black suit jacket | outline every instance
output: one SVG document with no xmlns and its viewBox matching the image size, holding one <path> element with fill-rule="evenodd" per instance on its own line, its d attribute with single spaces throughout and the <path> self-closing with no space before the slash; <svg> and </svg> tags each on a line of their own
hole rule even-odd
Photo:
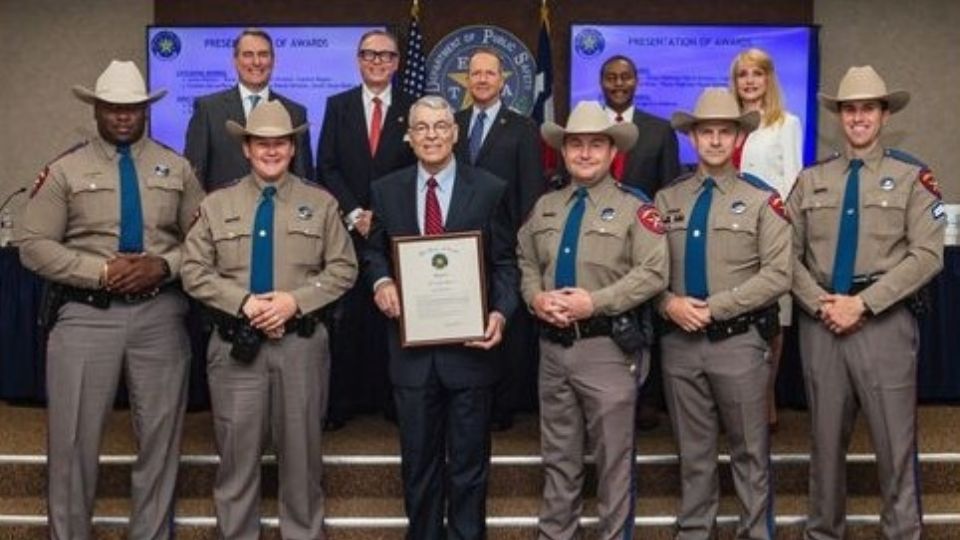
<svg viewBox="0 0 960 540">
<path fill-rule="evenodd" d="M 681 174 L 677 136 L 668 121 L 641 111 L 634 108 L 633 122 L 637 125 L 639 133 L 638 141 L 628 153 L 624 171 L 623 183 L 639 187 L 649 196 L 653 197 L 657 191 Z"/>
<path fill-rule="evenodd" d="M 370 155 L 368 132 L 363 106 L 361 86 L 328 97 L 317 155 L 318 178 L 332 193 L 338 201 L 342 211 L 347 214 L 357 207 L 366 209 L 370 208 L 370 185 L 375 179 L 415 163 L 415 158 L 409 145 L 403 138 L 407 128 L 407 116 L 413 99 L 394 86 L 391 87 L 391 105 L 387 110 L 376 155 Z"/>
<path fill-rule="evenodd" d="M 473 165 L 488 171 L 507 181 L 507 196 L 510 208 L 510 215 L 514 229 L 518 229 L 522 221 L 545 189 L 542 170 L 539 132 L 534 122 L 529 118 L 507 108 L 503 103 L 481 147 L 476 161 Z M 472 107 L 456 113 L 455 118 L 459 128 L 459 138 L 455 148 L 457 159 L 462 163 L 470 163 L 469 146 L 469 131 L 472 112 Z"/>
<path fill-rule="evenodd" d="M 504 181 L 483 170 L 458 162 L 455 182 L 445 223 L 445 232 L 459 232 L 477 230 L 482 232 L 488 310 L 501 312 L 508 320 L 518 303 L 519 273 L 515 258 L 515 237 L 509 223 Z M 401 348 L 398 321 L 391 321 L 388 330 L 388 344 L 390 355 L 390 372 L 393 383 L 400 386 L 425 386 L 432 366 L 445 386 L 455 388 L 485 386 L 494 383 L 498 376 L 498 365 L 489 355 L 497 353 L 455 345 Z M 420 235 L 416 210 L 416 165 L 393 173 L 374 182 L 371 195 L 374 223 L 369 239 L 362 247 L 365 280 L 370 288 L 379 278 L 395 278 L 391 254 L 391 237 Z"/>
<path fill-rule="evenodd" d="M 226 131 L 225 124 L 228 119 L 244 125 L 246 121 L 239 89 L 235 86 L 219 92 L 199 97 L 195 100 L 193 113 L 188 126 L 184 155 L 193 166 L 197 176 L 206 190 L 210 191 L 233 180 L 247 175 L 250 171 L 249 162 L 243 154 L 240 141 Z M 313 164 L 309 128 L 297 137 L 295 154 L 289 168 L 292 173 L 305 179 L 314 180 Z M 297 126 L 307 122 L 307 112 L 305 107 L 277 93 L 270 89 L 270 100 L 279 100 L 290 114 L 293 126 Z"/>
</svg>

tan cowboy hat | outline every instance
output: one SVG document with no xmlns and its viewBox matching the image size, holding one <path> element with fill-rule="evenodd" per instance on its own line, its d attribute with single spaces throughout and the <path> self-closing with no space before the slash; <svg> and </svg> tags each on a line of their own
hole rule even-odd
<svg viewBox="0 0 960 540">
<path fill-rule="evenodd" d="M 704 88 L 697 101 L 693 113 L 678 111 L 671 116 L 671 124 L 673 128 L 683 133 L 689 133 L 695 123 L 709 121 L 732 121 L 738 123 L 744 131 L 748 132 L 756 129 L 760 121 L 760 115 L 758 111 L 752 111 L 741 114 L 739 106 L 735 97 L 728 89 L 720 87 Z"/>
<path fill-rule="evenodd" d="M 638 137 L 638 130 L 634 122 L 613 122 L 597 101 L 581 101 L 575 107 L 568 117 L 566 128 L 552 122 L 545 122 L 541 127 L 541 135 L 550 146 L 559 150 L 566 134 L 602 134 L 610 136 L 619 150 L 626 152 L 632 148 Z"/>
<path fill-rule="evenodd" d="M 147 104 L 155 102 L 165 96 L 167 92 L 164 88 L 147 95 L 143 76 L 133 61 L 112 60 L 110 64 L 97 79 L 95 89 L 92 91 L 80 85 L 72 86 L 73 93 L 82 101 L 92 104 L 99 101 L 115 104 Z"/>
<path fill-rule="evenodd" d="M 246 127 L 232 120 L 226 120 L 226 128 L 229 133 L 239 138 L 250 136 L 269 138 L 280 138 L 300 133 L 307 129 L 308 124 L 304 123 L 296 128 L 292 127 L 291 117 L 285 107 L 278 100 L 268 100 L 254 107 L 247 118 Z"/>
<path fill-rule="evenodd" d="M 904 108 L 910 100 L 910 94 L 905 91 L 888 92 L 885 82 L 871 66 L 865 66 L 859 67 L 855 66 L 848 69 L 840 82 L 836 98 L 819 92 L 818 97 L 823 105 L 834 112 L 838 112 L 840 103 L 848 101 L 865 100 L 877 100 L 886 102 L 890 112 L 894 113 Z"/>
</svg>

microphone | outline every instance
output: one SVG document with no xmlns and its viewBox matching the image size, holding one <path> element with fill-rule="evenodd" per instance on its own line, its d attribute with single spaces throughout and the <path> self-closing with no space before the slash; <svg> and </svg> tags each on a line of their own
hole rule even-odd
<svg viewBox="0 0 960 540">
<path fill-rule="evenodd" d="M 8 195 L 4 200 L 2 204 L 0 204 L 0 211 L 1 213 L 5 207 L 10 203 L 10 201 L 18 195 L 23 193 L 27 191 L 27 187 L 21 187 Z"/>
</svg>

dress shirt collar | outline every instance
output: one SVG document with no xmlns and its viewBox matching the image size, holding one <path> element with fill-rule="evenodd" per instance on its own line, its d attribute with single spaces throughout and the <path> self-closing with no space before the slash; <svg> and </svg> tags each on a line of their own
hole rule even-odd
<svg viewBox="0 0 960 540">
<path fill-rule="evenodd" d="M 452 190 L 456 174 L 456 159 L 451 159 L 449 163 L 442 169 L 435 174 L 431 174 L 423 168 L 422 164 L 418 163 L 417 168 L 417 188 L 418 192 L 424 192 L 427 188 L 427 180 L 432 176 L 438 183 L 438 190 L 444 193 Z"/>
<path fill-rule="evenodd" d="M 362 98 L 365 109 L 372 109 L 372 101 L 374 97 L 379 97 L 381 101 L 381 105 L 385 111 L 391 104 L 392 91 L 391 93 L 392 84 L 388 84 L 383 91 L 378 94 L 376 93 L 364 84 L 361 84 L 361 90 Z"/>
<path fill-rule="evenodd" d="M 632 104 L 628 108 L 621 113 L 619 113 L 613 109 L 608 107 L 604 107 L 611 121 L 616 122 L 617 115 L 622 115 L 623 121 L 626 122 L 632 122 L 635 108 Z"/>
</svg>

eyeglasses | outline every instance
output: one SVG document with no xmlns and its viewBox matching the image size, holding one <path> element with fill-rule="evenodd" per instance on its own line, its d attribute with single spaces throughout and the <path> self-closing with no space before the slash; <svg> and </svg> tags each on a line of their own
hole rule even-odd
<svg viewBox="0 0 960 540">
<path fill-rule="evenodd" d="M 432 126 L 426 123 L 419 123 L 414 125 L 409 128 L 411 134 L 417 137 L 425 137 L 431 130 L 441 136 L 445 136 L 449 135 L 453 128 L 453 124 L 445 121 L 441 121 L 432 125 Z"/>
<path fill-rule="evenodd" d="M 368 49 L 361 49 L 358 53 L 358 57 L 367 62 L 373 62 L 377 60 L 384 63 L 391 62 L 399 57 L 399 52 L 383 50 L 379 51 Z"/>
</svg>

